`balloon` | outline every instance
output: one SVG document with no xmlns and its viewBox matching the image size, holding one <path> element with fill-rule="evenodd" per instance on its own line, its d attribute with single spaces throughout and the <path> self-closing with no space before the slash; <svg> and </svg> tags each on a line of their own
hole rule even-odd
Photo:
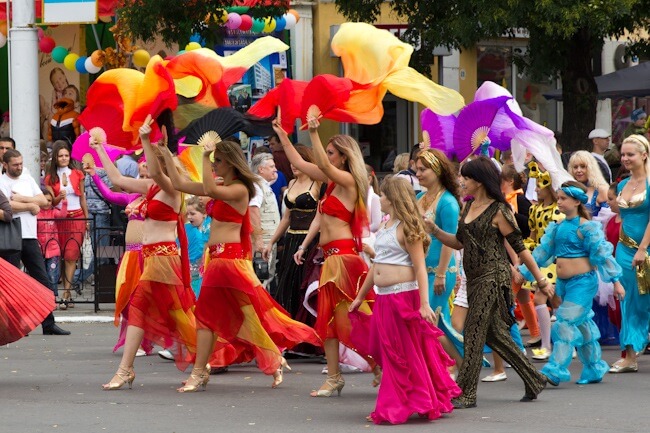
<svg viewBox="0 0 650 433">
<path fill-rule="evenodd" d="M 39 40 L 38 44 L 40 51 L 47 54 L 52 53 L 53 49 L 55 48 L 56 44 L 53 38 L 46 36 L 45 36 Z"/>
<path fill-rule="evenodd" d="M 263 30 L 264 33 L 270 33 L 274 31 L 276 27 L 276 23 L 275 19 L 271 17 L 264 18 L 264 20 L 265 24 Z"/>
<path fill-rule="evenodd" d="M 282 31 L 284 30 L 286 25 L 286 21 L 284 17 L 282 16 L 277 16 L 279 17 L 275 17 L 276 25 L 275 31 L 277 32 Z"/>
<path fill-rule="evenodd" d="M 75 68 L 79 73 L 83 74 L 88 73 L 88 72 L 85 67 L 85 63 L 88 58 L 87 56 L 81 56 L 76 60 L 75 64 Z"/>
<path fill-rule="evenodd" d="M 286 23 L 285 28 L 289 30 L 294 28 L 297 22 L 297 21 L 294 15 L 290 14 L 286 13 L 288 14 L 283 15 L 283 19 L 284 18 Z"/>
<path fill-rule="evenodd" d="M 150 55 L 147 51 L 143 49 L 139 49 L 134 52 L 132 58 L 133 63 L 136 67 L 140 67 L 142 68 L 146 67 L 150 59 Z"/>
<path fill-rule="evenodd" d="M 300 16 L 298 12 L 294 9 L 290 9 L 286 12 L 291 15 L 292 15 L 296 18 L 296 22 L 298 22 L 300 20 Z"/>
<path fill-rule="evenodd" d="M 251 30 L 253 23 L 251 16 L 247 15 L 241 15 L 242 22 L 241 23 L 239 27 L 240 31 L 247 31 Z"/>
<path fill-rule="evenodd" d="M 185 47 L 185 49 L 186 51 L 190 51 L 195 50 L 201 48 L 201 45 L 197 42 L 189 42 Z"/>
<path fill-rule="evenodd" d="M 185 50 L 181 50 L 179 51 L 178 51 L 177 55 L 181 55 L 185 53 L 187 51 Z"/>
<path fill-rule="evenodd" d="M 196 33 L 195 33 L 191 36 L 190 37 L 190 42 L 194 42 L 199 43 L 203 48 L 205 45 L 205 40 L 200 34 Z"/>
<path fill-rule="evenodd" d="M 4 35 L 5 36 L 7 36 L 7 22 L 5 21 L 0 21 L 0 33 Z"/>
<path fill-rule="evenodd" d="M 254 19 L 253 20 L 253 24 L 251 30 L 251 32 L 256 33 L 262 32 L 266 23 L 262 20 L 257 18 Z"/>
<path fill-rule="evenodd" d="M 7 42 L 7 38 L 6 37 L 4 34 L 0 33 L 0 48 L 4 47 L 5 46 Z"/>
<path fill-rule="evenodd" d="M 38 27 L 37 30 L 38 37 L 39 41 L 45 36 L 44 32 L 42 28 Z"/>
<path fill-rule="evenodd" d="M 101 68 L 104 64 L 105 58 L 105 54 L 103 50 L 96 50 L 91 54 L 90 58 L 93 65 L 97 68 Z M 92 70 L 87 67 L 85 68 L 89 71 Z"/>
<path fill-rule="evenodd" d="M 68 54 L 68 50 L 64 47 L 60 46 L 57 46 L 52 50 L 51 55 L 53 60 L 57 63 L 63 63 L 65 59 Z"/>
<path fill-rule="evenodd" d="M 234 12 L 232 12 L 228 14 L 228 20 L 226 24 L 226 28 L 233 30 L 238 29 L 242 23 L 242 16 Z"/>
<path fill-rule="evenodd" d="M 64 60 L 64 64 L 65 68 L 71 71 L 76 71 L 76 62 L 79 58 L 79 55 L 75 53 L 68 53 Z"/>
<path fill-rule="evenodd" d="M 250 8 L 247 6 L 232 6 L 234 7 L 229 7 L 226 9 L 228 13 L 229 12 L 234 12 L 240 14 L 246 13 Z"/>
<path fill-rule="evenodd" d="M 102 66 L 98 66 L 93 63 L 92 58 L 93 57 L 89 57 L 87 58 L 86 58 L 84 66 L 88 73 L 93 74 L 100 72 Z"/>
</svg>

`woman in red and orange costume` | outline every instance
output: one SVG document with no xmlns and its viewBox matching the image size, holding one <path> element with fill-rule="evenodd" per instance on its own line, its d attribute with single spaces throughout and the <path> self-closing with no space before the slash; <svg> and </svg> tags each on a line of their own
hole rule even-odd
<svg viewBox="0 0 650 433">
<path fill-rule="evenodd" d="M 203 164 L 203 183 L 192 182 L 175 175 L 170 176 L 177 189 L 197 195 L 206 195 L 213 199 L 207 205 L 207 212 L 212 218 L 210 237 L 208 243 L 210 259 L 205 269 L 200 294 L 195 311 L 197 326 L 197 354 L 191 375 L 179 392 L 193 392 L 205 387 L 209 379 L 209 368 L 256 360 L 258 368 L 268 375 L 273 375 L 272 388 L 279 386 L 283 379 L 283 368 L 288 366 L 280 351 L 284 349 L 293 347 L 302 341 L 320 346 L 321 342 L 313 329 L 302 323 L 292 320 L 289 315 L 266 291 L 255 274 L 252 265 L 251 225 L 248 210 L 249 199 L 254 195 L 256 178 L 249 168 L 239 145 L 234 142 L 202 137 L 198 144 L 204 147 Z M 168 168 L 175 162 L 170 152 L 162 150 Z M 209 159 L 214 152 L 214 165 Z M 217 184 L 214 175 L 220 178 Z"/>
<path fill-rule="evenodd" d="M 335 391 L 339 394 L 345 383 L 339 369 L 339 341 L 352 349 L 358 349 L 351 339 L 352 326 L 348 314 L 348 306 L 355 298 L 368 270 L 366 263 L 359 255 L 361 251 L 361 239 L 368 228 L 365 200 L 368 189 L 368 178 L 362 154 L 356 140 L 346 135 L 335 135 L 329 140 L 327 147 L 323 146 L 317 131 L 319 124 L 317 119 L 308 116 L 309 131 L 316 164 L 304 161 L 291 143 L 278 118 L 274 121 L 273 126 L 292 165 L 307 174 L 310 178 L 324 182 L 329 182 L 325 196 L 319 205 L 320 219 L 320 241 L 325 259 L 321 272 L 317 303 L 317 316 L 315 329 L 323 340 L 328 370 L 328 378 L 321 388 L 310 393 L 314 397 L 330 397 Z M 296 262 L 302 263 L 304 251 L 315 234 L 313 222 L 309 233 L 295 255 Z M 361 316 L 369 319 L 371 311 L 365 300 L 359 309 Z M 375 366 L 375 387 L 379 382 L 379 369 Z M 372 366 L 376 364 L 370 360 Z"/>
<path fill-rule="evenodd" d="M 71 300 L 71 288 L 77 261 L 80 257 L 83 238 L 87 225 L 88 212 L 84 186 L 84 180 L 85 176 L 83 172 L 71 166 L 70 152 L 66 141 L 58 140 L 53 144 L 52 157 L 45 180 L 45 185 L 53 197 L 52 205 L 56 207 L 65 199 L 68 203 L 66 219 L 57 222 L 60 248 L 63 254 L 64 262 L 63 294 L 61 300 L 62 309 L 75 307 Z"/>
<path fill-rule="evenodd" d="M 151 124 L 149 116 L 140 129 L 140 136 L 148 164 L 150 179 L 135 179 L 122 176 L 109 158 L 103 147 L 91 137 L 90 146 L 96 150 L 112 184 L 128 192 L 147 194 L 138 211 L 145 217 L 143 228 L 142 253 L 144 260 L 141 278 L 131 297 L 128 307 L 128 324 L 123 355 L 118 370 L 109 383 L 103 385 L 104 390 L 121 389 L 126 383 L 130 387 L 135 377 L 133 366 L 135 355 L 144 338 L 166 348 L 175 346 L 175 363 L 182 372 L 191 362 L 196 346 L 195 321 L 192 309 L 194 305 L 194 296 L 190 286 L 187 244 L 181 212 L 182 194 L 174 189 L 166 170 L 159 160 L 159 154 L 150 143 Z M 177 229 L 181 245 L 182 256 L 175 242 Z"/>
</svg>

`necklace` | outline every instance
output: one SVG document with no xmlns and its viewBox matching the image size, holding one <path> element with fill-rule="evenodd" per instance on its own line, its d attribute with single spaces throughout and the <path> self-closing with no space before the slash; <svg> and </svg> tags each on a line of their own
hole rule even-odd
<svg viewBox="0 0 650 433">
<path fill-rule="evenodd" d="M 635 183 L 634 187 L 632 189 L 632 195 L 633 195 L 641 181 L 639 180 L 638 179 Z"/>
<path fill-rule="evenodd" d="M 440 189 L 434 194 L 429 194 L 428 192 L 422 197 L 421 202 L 422 206 L 422 210 L 426 212 L 442 193 L 444 188 L 440 186 Z M 428 198 L 431 197 L 430 199 Z"/>
</svg>

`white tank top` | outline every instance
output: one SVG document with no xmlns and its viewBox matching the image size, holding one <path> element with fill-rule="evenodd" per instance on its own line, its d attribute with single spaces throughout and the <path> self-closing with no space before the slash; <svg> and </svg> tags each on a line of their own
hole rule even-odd
<svg viewBox="0 0 650 433">
<path fill-rule="evenodd" d="M 401 247 L 397 239 L 397 228 L 401 221 L 397 221 L 391 228 L 382 228 L 377 231 L 374 247 L 376 252 L 374 263 L 407 266 L 412 266 L 413 264 L 408 252 Z"/>
</svg>

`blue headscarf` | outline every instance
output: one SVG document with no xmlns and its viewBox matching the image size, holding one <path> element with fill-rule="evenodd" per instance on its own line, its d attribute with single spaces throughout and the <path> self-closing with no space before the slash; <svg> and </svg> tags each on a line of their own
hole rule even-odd
<svg viewBox="0 0 650 433">
<path fill-rule="evenodd" d="M 579 201 L 583 204 L 587 203 L 589 199 L 586 193 L 582 189 L 575 186 L 564 186 L 560 188 L 566 195 L 575 199 Z"/>
</svg>

